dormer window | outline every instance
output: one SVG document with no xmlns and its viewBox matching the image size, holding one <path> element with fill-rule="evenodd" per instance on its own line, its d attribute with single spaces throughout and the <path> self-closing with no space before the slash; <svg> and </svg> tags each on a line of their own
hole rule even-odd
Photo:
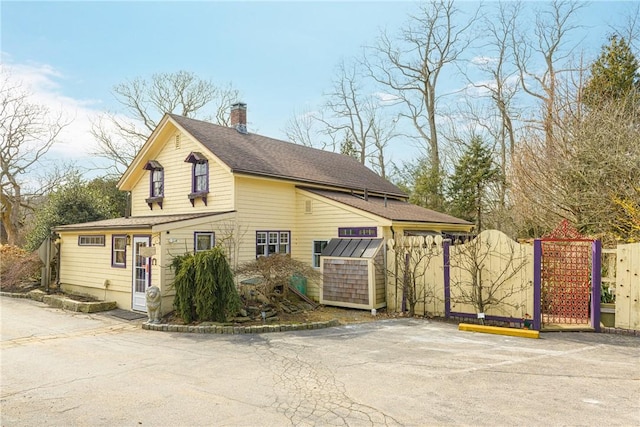
<svg viewBox="0 0 640 427">
<path fill-rule="evenodd" d="M 208 172 L 208 160 L 205 156 L 198 152 L 191 152 L 184 162 L 192 163 L 192 183 L 191 192 L 188 197 L 193 207 L 196 199 L 201 199 L 206 207 L 207 203 L 207 196 L 209 191 Z"/>
<path fill-rule="evenodd" d="M 153 208 L 153 204 L 155 203 L 162 209 L 164 193 L 164 169 L 160 163 L 154 160 L 149 160 L 143 169 L 150 171 L 150 186 L 149 197 L 145 200 L 151 210 Z"/>
</svg>

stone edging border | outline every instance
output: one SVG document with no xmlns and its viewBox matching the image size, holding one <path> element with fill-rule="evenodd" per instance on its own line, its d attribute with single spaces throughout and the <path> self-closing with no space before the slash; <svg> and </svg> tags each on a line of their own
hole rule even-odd
<svg viewBox="0 0 640 427">
<path fill-rule="evenodd" d="M 323 322 L 315 322 L 296 324 L 266 325 L 242 326 L 230 326 L 206 324 L 204 325 L 188 325 L 160 324 L 142 323 L 142 329 L 149 330 L 167 332 L 190 333 L 213 334 L 254 334 L 276 332 L 322 329 L 341 325 L 337 319 Z"/>
<path fill-rule="evenodd" d="M 197 325 L 153 324 L 146 322 L 142 324 L 142 329 L 154 331 L 188 333 L 227 334 L 250 334 L 291 331 L 322 329 L 341 325 L 337 319 L 323 322 L 314 322 L 295 324 L 244 326 L 232 326 L 216 325 L 209 323 Z M 47 304 L 51 306 L 69 311 L 77 312 L 92 313 L 111 310 L 116 308 L 116 302 L 96 302 L 92 303 L 80 302 L 58 295 L 49 295 L 40 290 L 35 290 L 25 293 L 0 292 L 0 296 L 13 298 L 30 299 Z"/>
<path fill-rule="evenodd" d="M 112 310 L 116 308 L 116 302 L 106 302 L 102 301 L 92 302 L 86 302 L 78 301 L 65 297 L 64 295 L 48 294 L 40 290 L 33 290 L 26 293 L 20 293 L 0 292 L 0 296 L 5 296 L 15 298 L 31 299 L 40 302 L 42 302 L 50 306 L 74 312 L 93 313 Z"/>
</svg>

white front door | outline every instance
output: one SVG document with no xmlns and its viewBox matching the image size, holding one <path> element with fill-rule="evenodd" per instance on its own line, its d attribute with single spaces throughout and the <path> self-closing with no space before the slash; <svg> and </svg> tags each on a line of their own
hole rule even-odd
<svg viewBox="0 0 640 427">
<path fill-rule="evenodd" d="M 150 245 L 150 236 L 134 236 L 133 241 L 133 269 L 132 292 L 132 308 L 133 310 L 146 312 L 146 290 L 150 285 L 150 278 L 151 268 L 150 257 L 145 257 L 140 254 L 140 248 L 147 247 Z"/>
</svg>

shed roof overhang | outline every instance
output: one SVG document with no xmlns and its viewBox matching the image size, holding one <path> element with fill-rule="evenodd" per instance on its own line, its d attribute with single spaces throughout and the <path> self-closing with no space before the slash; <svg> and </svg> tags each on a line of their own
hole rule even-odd
<svg viewBox="0 0 640 427">
<path fill-rule="evenodd" d="M 56 233 L 91 231 L 126 230 L 135 230 L 148 229 L 154 231 L 163 231 L 187 226 L 210 221 L 219 221 L 232 218 L 236 211 L 229 211 L 227 212 L 196 214 L 168 215 L 118 218 L 85 223 L 58 226 L 53 229 Z"/>
<path fill-rule="evenodd" d="M 384 241 L 380 238 L 371 239 L 365 238 L 335 238 L 330 240 L 322 252 L 320 256 L 327 257 L 364 258 L 373 258 Z"/>
</svg>

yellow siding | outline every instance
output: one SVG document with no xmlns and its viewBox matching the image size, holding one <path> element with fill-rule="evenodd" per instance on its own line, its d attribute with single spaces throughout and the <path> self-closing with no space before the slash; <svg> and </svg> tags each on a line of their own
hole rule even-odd
<svg viewBox="0 0 640 427">
<path fill-rule="evenodd" d="M 126 268 L 111 267 L 112 234 L 127 234 L 134 235 L 150 234 L 149 230 L 129 230 L 125 233 L 117 231 L 95 232 L 77 232 L 61 233 L 61 251 L 60 280 L 63 290 L 68 292 L 92 296 L 101 300 L 116 301 L 119 308 L 131 309 L 132 267 L 132 255 L 131 246 L 127 246 L 126 259 Z M 105 235 L 105 246 L 78 246 L 78 235 Z M 152 281 L 154 272 L 152 270 Z"/>
<path fill-rule="evenodd" d="M 243 236 L 239 251 L 239 261 L 243 262 L 255 259 L 256 255 L 255 239 L 257 231 L 291 231 L 292 247 L 297 237 L 297 231 L 295 225 L 295 189 L 293 184 L 247 177 L 235 177 L 237 215 L 240 226 L 239 233 Z"/>
<path fill-rule="evenodd" d="M 378 230 L 378 236 L 383 237 L 383 227 L 370 215 L 358 213 L 354 210 L 339 206 L 325 199 L 310 196 L 305 192 L 297 190 L 295 210 L 295 236 L 292 235 L 293 245 L 292 251 L 295 258 L 312 266 L 313 258 L 313 240 L 328 240 L 338 237 L 338 227 L 367 227 L 376 226 Z M 318 283 L 309 283 L 307 287 L 307 295 L 318 301 L 320 296 Z M 306 211 L 310 206 L 310 212 Z"/>
<path fill-rule="evenodd" d="M 225 248 L 234 246 L 226 242 L 232 235 L 237 227 L 233 218 L 226 217 L 222 219 L 213 217 L 213 219 L 203 219 L 197 223 L 171 229 L 168 233 L 164 231 L 154 233 L 152 242 L 156 249 L 157 264 L 154 268 L 152 278 L 153 284 L 160 287 L 163 297 L 162 312 L 167 313 L 173 310 L 173 299 L 176 292 L 170 287 L 175 275 L 171 268 L 172 259 L 176 256 L 195 252 L 194 232 L 215 232 L 215 245 L 223 244 Z M 228 255 L 233 260 L 233 252 Z"/>
<path fill-rule="evenodd" d="M 164 139 L 156 142 L 162 147 L 155 159 L 164 167 L 164 196 L 162 209 L 155 203 L 152 211 L 144 200 L 149 197 L 150 177 L 150 171 L 145 171 L 132 190 L 132 216 L 140 216 L 223 211 L 233 210 L 233 177 L 226 167 L 216 161 L 207 150 L 184 134 L 175 132 Z M 192 178 L 192 164 L 184 161 L 192 151 L 197 151 L 209 158 L 209 191 L 206 207 L 201 199 L 194 200 L 196 205 L 192 207 L 187 195 L 191 192 Z M 180 134 L 180 146 L 176 147 L 175 140 L 177 134 Z"/>
</svg>

